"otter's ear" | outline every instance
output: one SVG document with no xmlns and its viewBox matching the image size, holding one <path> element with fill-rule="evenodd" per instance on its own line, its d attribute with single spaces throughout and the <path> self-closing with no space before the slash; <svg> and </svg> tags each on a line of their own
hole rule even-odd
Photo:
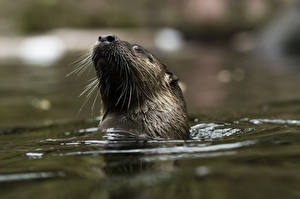
<svg viewBox="0 0 300 199">
<path fill-rule="evenodd" d="M 173 84 L 178 82 L 179 80 L 179 78 L 174 74 L 168 71 L 166 73 L 166 77 L 165 78 L 169 84 Z"/>
</svg>

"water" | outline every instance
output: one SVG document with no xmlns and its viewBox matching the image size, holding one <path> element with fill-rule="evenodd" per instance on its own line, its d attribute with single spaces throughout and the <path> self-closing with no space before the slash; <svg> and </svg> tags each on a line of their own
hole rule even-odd
<svg viewBox="0 0 300 199">
<path fill-rule="evenodd" d="M 142 197 L 151 198 L 155 197 L 178 198 L 186 197 L 193 198 L 201 197 L 210 198 L 249 198 L 256 197 L 291 198 L 299 196 L 300 171 L 299 169 L 300 163 L 299 155 L 300 151 L 300 121 L 272 120 L 242 118 L 231 123 L 199 123 L 192 128 L 193 139 L 188 141 L 176 140 L 152 140 L 148 142 L 116 141 L 103 140 L 94 127 L 96 122 L 87 122 L 81 125 L 92 126 L 84 129 L 71 130 L 74 125 L 69 124 L 56 126 L 22 130 L 13 130 L 1 133 L 0 173 L 1 193 L 1 198 L 98 198 L 107 197 L 138 198 Z"/>
<path fill-rule="evenodd" d="M 184 80 L 186 89 L 185 93 L 189 110 L 192 140 L 177 140 L 116 140 L 117 136 L 112 134 L 104 139 L 97 130 L 99 120 L 96 106 L 92 115 L 88 105 L 77 115 L 82 99 L 78 100 L 77 96 L 82 89 L 89 75 L 78 78 L 65 79 L 65 75 L 72 69 L 68 65 L 75 55 L 69 55 L 56 65 L 46 68 L 38 68 L 24 65 L 18 62 L 1 63 L 0 83 L 0 198 L 117 198 L 272 198 L 300 198 L 300 95 L 298 87 L 300 83 L 300 73 L 296 71 L 278 71 L 264 67 L 264 63 L 247 56 L 233 54 L 225 50 L 214 48 L 189 52 L 178 57 L 166 57 L 174 72 Z M 190 67 L 181 67 L 184 63 Z"/>
</svg>

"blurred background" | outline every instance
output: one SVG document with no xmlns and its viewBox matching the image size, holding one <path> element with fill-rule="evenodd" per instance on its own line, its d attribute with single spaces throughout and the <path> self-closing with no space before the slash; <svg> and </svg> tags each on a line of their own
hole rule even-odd
<svg viewBox="0 0 300 199">
<path fill-rule="evenodd" d="M 121 0 L 87 0 L 83 1 L 67 0 L 62 1 L 54 0 L 0 0 L 0 127 L 30 126 L 65 122 L 95 117 L 99 115 L 99 100 L 92 112 L 91 107 L 95 96 L 79 111 L 86 98 L 78 96 L 94 73 L 93 69 L 79 77 L 75 75 L 66 77 L 75 67 L 75 62 L 93 46 L 99 35 L 110 33 L 117 35 L 121 39 L 140 44 L 155 54 L 181 79 L 189 112 L 200 116 L 204 114 L 213 117 L 224 117 L 237 114 L 249 115 L 255 112 L 268 112 L 272 103 L 300 103 L 299 87 L 300 83 L 299 63 L 300 47 L 300 3 L 295 0 L 170 0 L 163 1 L 151 0 L 133 0 L 129 2 Z"/>
</svg>

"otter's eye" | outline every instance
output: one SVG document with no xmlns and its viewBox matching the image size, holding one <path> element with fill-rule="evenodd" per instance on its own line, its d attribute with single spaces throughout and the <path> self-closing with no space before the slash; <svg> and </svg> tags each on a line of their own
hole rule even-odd
<svg viewBox="0 0 300 199">
<path fill-rule="evenodd" d="M 154 63 L 154 61 L 152 57 L 150 56 L 148 56 L 149 61 L 152 63 Z"/>
<path fill-rule="evenodd" d="M 144 53 L 144 50 L 138 46 L 137 45 L 133 45 L 133 47 L 132 47 L 135 52 L 140 53 Z"/>
<path fill-rule="evenodd" d="M 151 63 L 155 62 L 154 61 L 151 55 L 148 54 L 147 51 L 146 51 L 141 47 L 137 45 L 133 45 L 132 48 L 135 52 L 139 54 L 139 56 L 143 57 L 148 58 Z"/>
</svg>

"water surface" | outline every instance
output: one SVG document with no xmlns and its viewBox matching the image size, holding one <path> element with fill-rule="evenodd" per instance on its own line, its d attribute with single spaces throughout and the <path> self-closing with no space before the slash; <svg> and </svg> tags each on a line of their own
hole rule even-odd
<svg viewBox="0 0 300 199">
<path fill-rule="evenodd" d="M 77 97 L 86 82 L 93 74 L 66 79 L 65 75 L 71 70 L 70 63 L 77 55 L 69 55 L 55 65 L 47 68 L 40 68 L 24 65 L 19 61 L 1 63 L 0 88 L 0 198 L 152 198 L 300 198 L 300 95 L 299 91 L 300 75 L 298 71 L 283 70 L 279 71 L 261 61 L 254 59 L 251 55 L 235 54 L 224 49 L 210 47 L 204 50 L 200 47 L 179 56 L 166 55 L 166 61 L 170 67 L 184 82 L 186 98 L 190 114 L 191 135 L 193 139 L 185 141 L 177 140 L 117 141 L 113 139 L 104 139 L 97 130 L 99 105 L 95 107 L 92 115 L 89 104 L 78 114 L 82 100 Z"/>
</svg>

